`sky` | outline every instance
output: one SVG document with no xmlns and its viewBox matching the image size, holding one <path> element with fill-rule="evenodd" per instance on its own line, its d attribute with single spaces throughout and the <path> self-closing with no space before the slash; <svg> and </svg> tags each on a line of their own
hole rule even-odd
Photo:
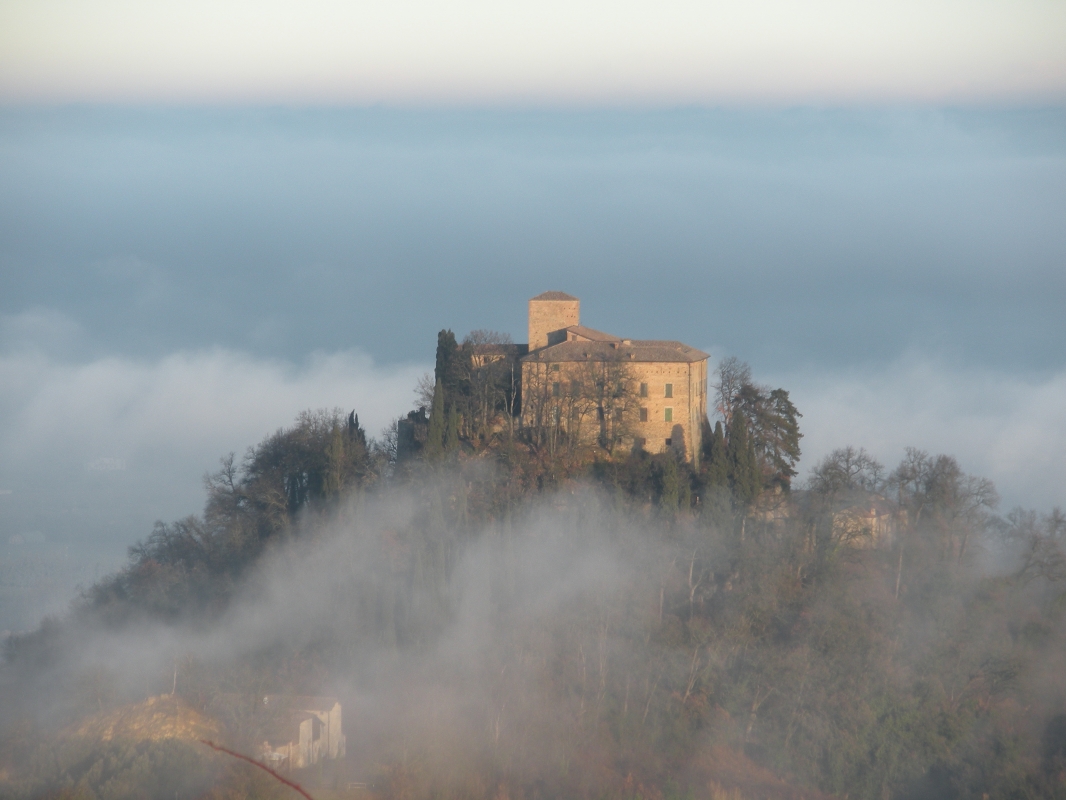
<svg viewBox="0 0 1066 800">
<path fill-rule="evenodd" d="M 749 2 L 714 0 L 546 0 L 502 3 L 479 0 L 314 0 L 298 3 L 273 0 L 189 0 L 182 2 L 111 0 L 4 0 L 0 7 L 0 97 L 29 102 L 255 102 L 431 105 L 473 103 L 600 105 L 741 102 L 1061 102 L 1066 84 L 1066 8 L 1060 0 L 753 0 Z"/>
<path fill-rule="evenodd" d="M 153 523 L 199 512 L 203 477 L 230 451 L 240 454 L 307 408 L 356 409 L 372 435 L 412 407 L 417 378 L 431 367 L 437 330 L 495 329 L 524 342 L 526 299 L 548 289 L 580 296 L 583 324 L 634 338 L 676 338 L 718 357 L 736 355 L 750 362 L 757 380 L 788 389 L 803 416 L 803 474 L 835 446 L 864 446 L 891 468 L 909 445 L 956 455 L 966 471 L 994 479 L 1005 503 L 1045 510 L 1064 503 L 1066 421 L 1066 5 L 1060 2 L 732 3 L 151 3 L 0 0 L 0 573 L 33 566 L 57 583 L 85 582 L 113 567 Z"/>
</svg>

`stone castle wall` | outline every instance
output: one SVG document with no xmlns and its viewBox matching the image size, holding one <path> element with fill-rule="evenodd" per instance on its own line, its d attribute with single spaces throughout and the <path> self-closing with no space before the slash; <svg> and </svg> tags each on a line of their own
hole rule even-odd
<svg viewBox="0 0 1066 800">
<path fill-rule="evenodd" d="M 672 449 L 686 460 L 697 461 L 702 442 L 702 422 L 706 415 L 707 380 L 707 362 L 625 362 L 628 401 L 634 406 L 626 422 L 629 434 L 623 446 L 632 447 L 638 443 L 649 453 L 660 453 Z M 523 424 L 527 426 L 549 423 L 555 408 L 559 408 L 565 427 L 568 410 L 574 407 L 571 391 L 572 380 L 587 381 L 587 364 L 526 362 L 522 364 L 523 404 Z M 581 419 L 583 437 L 593 442 L 599 430 L 597 419 Z"/>
<path fill-rule="evenodd" d="M 550 333 L 572 326 L 579 325 L 580 301 L 576 299 L 562 300 L 545 300 L 535 298 L 529 301 L 528 320 L 528 345 L 530 351 L 548 346 Z"/>
<path fill-rule="evenodd" d="M 641 419 L 635 424 L 634 435 L 643 440 L 644 449 L 653 454 L 673 449 L 688 460 L 697 459 L 701 444 L 702 421 L 706 414 L 706 362 L 683 363 L 671 362 L 634 363 L 631 368 L 637 388 Z M 667 385 L 672 396 L 667 396 Z"/>
</svg>

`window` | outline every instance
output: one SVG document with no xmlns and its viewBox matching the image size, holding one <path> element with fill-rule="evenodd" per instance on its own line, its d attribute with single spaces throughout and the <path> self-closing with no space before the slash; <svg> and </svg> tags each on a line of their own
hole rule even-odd
<svg viewBox="0 0 1066 800">
<path fill-rule="evenodd" d="M 555 363 L 551 365 L 551 371 L 555 372 L 559 372 L 560 370 L 560 365 L 557 363 Z"/>
<path fill-rule="evenodd" d="M 637 437 L 635 440 L 636 447 L 640 448 L 644 448 L 646 444 L 646 439 L 642 437 Z"/>
<path fill-rule="evenodd" d="M 552 396 L 558 398 L 556 397 L 560 397 L 561 391 L 561 386 L 559 382 L 553 382 L 552 387 Z"/>
<path fill-rule="evenodd" d="M 673 398 L 673 383 L 665 383 L 665 398 Z"/>
<path fill-rule="evenodd" d="M 666 438 L 665 441 L 665 445 L 668 447 L 672 446 L 672 438 Z"/>
<path fill-rule="evenodd" d="M 672 422 L 672 412 L 673 410 L 670 406 L 665 409 L 664 421 L 668 422 Z"/>
<path fill-rule="evenodd" d="M 648 410 L 646 407 L 642 407 L 639 412 L 639 416 L 640 422 L 648 422 Z"/>
<path fill-rule="evenodd" d="M 648 383 L 640 383 L 640 397 L 648 397 Z"/>
<path fill-rule="evenodd" d="M 582 386 L 580 381 L 576 380 L 571 380 L 571 395 L 576 398 L 581 396 L 582 392 Z"/>
</svg>

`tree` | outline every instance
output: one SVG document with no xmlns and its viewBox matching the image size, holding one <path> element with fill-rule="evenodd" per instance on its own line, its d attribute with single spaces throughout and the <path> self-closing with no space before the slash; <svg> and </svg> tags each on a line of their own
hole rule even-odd
<svg viewBox="0 0 1066 800">
<path fill-rule="evenodd" d="M 754 442 L 756 451 L 760 458 L 765 485 L 777 485 L 787 489 L 797 473 L 795 467 L 801 455 L 799 441 L 801 437 L 797 419 L 802 416 L 791 402 L 787 391 L 779 388 L 771 391 L 768 398 L 759 405 L 754 427 Z"/>
<path fill-rule="evenodd" d="M 426 372 L 418 378 L 414 392 L 416 399 L 416 408 L 423 408 L 428 409 L 432 407 L 433 398 L 436 384 L 436 380 L 433 373 Z"/>
<path fill-rule="evenodd" d="M 446 400 L 451 402 L 462 392 L 463 384 L 466 378 L 463 360 L 454 333 L 450 330 L 442 330 L 438 334 L 435 363 L 435 381 L 440 383 L 443 389 Z"/>
<path fill-rule="evenodd" d="M 361 428 L 358 417 L 354 410 L 350 412 L 347 423 L 347 430 L 349 441 L 356 445 L 366 449 L 368 445 L 365 429 Z"/>
<path fill-rule="evenodd" d="M 676 513 L 682 505 L 683 501 L 687 501 L 687 493 L 682 490 L 682 482 L 685 476 L 673 453 L 667 452 L 661 458 L 661 467 L 658 472 L 660 505 L 663 510 L 669 513 Z"/>
<path fill-rule="evenodd" d="M 741 388 L 734 402 L 736 408 L 742 409 L 750 429 L 750 435 L 758 463 L 762 485 L 766 487 L 777 486 L 788 490 L 792 478 L 797 474 L 795 468 L 800 456 L 799 439 L 803 436 L 799 431 L 797 418 L 801 416 L 789 398 L 788 392 L 782 389 L 771 389 L 746 382 Z"/>
<path fill-rule="evenodd" d="M 872 525 L 865 513 L 871 501 L 869 494 L 880 490 L 883 482 L 883 466 L 863 449 L 848 446 L 831 451 L 813 470 L 808 482 L 809 495 L 808 518 L 809 524 L 807 544 L 809 550 L 816 550 L 823 558 L 830 555 L 843 545 L 863 541 L 876 543 L 881 530 Z"/>
<path fill-rule="evenodd" d="M 732 420 L 728 430 L 727 448 L 729 467 L 729 481 L 736 504 L 742 508 L 747 508 L 752 504 L 760 492 L 761 486 L 760 476 L 753 443 L 749 436 L 748 423 L 743 411 L 739 407 L 734 409 Z"/>
<path fill-rule="evenodd" d="M 719 363 L 715 371 L 716 379 L 714 384 L 716 400 L 716 409 L 724 421 L 727 428 L 731 422 L 736 403 L 744 386 L 751 384 L 752 379 L 750 365 L 732 356 L 724 359 Z"/>
<path fill-rule="evenodd" d="M 438 461 L 444 454 L 446 424 L 445 396 L 442 381 L 438 378 L 434 390 L 433 403 L 430 413 L 427 438 L 424 450 L 426 459 L 431 462 Z"/>
<path fill-rule="evenodd" d="M 454 404 L 448 408 L 446 425 L 444 434 L 443 451 L 444 455 L 450 455 L 457 452 L 459 448 L 459 413 Z"/>
<path fill-rule="evenodd" d="M 578 391 L 572 393 L 581 401 L 580 413 L 594 418 L 597 424 L 596 442 L 601 450 L 611 454 L 623 441 L 632 441 L 634 428 L 639 416 L 639 396 L 632 370 L 628 364 L 617 357 L 580 362 L 572 372 Z"/>
<path fill-rule="evenodd" d="M 810 489 L 823 496 L 834 496 L 854 490 L 873 492 L 880 490 L 884 479 L 884 467 L 864 449 L 849 446 L 831 451 L 812 471 L 810 481 Z"/>
<path fill-rule="evenodd" d="M 345 453 L 345 437 L 340 426 L 335 426 L 325 453 L 327 462 L 323 482 L 322 493 L 325 498 L 330 499 L 337 497 L 343 488 Z"/>
<path fill-rule="evenodd" d="M 1052 601 L 1047 605 L 1052 608 L 1061 606 L 1066 598 L 1066 517 L 1060 508 L 1056 507 L 1048 514 L 1039 517 L 1036 512 L 1015 508 L 1007 516 L 1003 537 L 1010 546 L 1019 551 L 1019 562 L 1014 577 L 1022 584 L 1042 583 L 1051 590 Z"/>
<path fill-rule="evenodd" d="M 886 485 L 896 490 L 899 503 L 908 511 L 913 531 L 923 530 L 938 541 L 941 555 L 953 553 L 960 562 L 965 554 L 973 533 L 983 531 L 992 521 L 991 513 L 998 504 L 999 499 L 993 483 L 987 479 L 965 474 L 955 458 L 944 454 L 931 457 L 927 452 L 909 447 L 902 462 L 889 477 Z"/>
<path fill-rule="evenodd" d="M 373 474 L 369 450 L 364 444 L 365 435 L 353 415 L 344 415 L 340 409 L 302 412 L 297 419 L 296 425 L 288 430 L 281 429 L 246 454 L 242 473 L 241 486 L 249 506 L 254 508 L 260 525 L 267 524 L 273 532 L 286 527 L 300 510 L 309 504 L 337 496 L 344 489 L 367 482 Z"/>
<path fill-rule="evenodd" d="M 639 389 L 628 364 L 615 356 L 567 363 L 530 363 L 523 372 L 523 426 L 531 443 L 554 457 L 560 450 L 570 456 L 597 451 L 611 453 L 624 442 L 632 440 L 634 427 L 639 414 Z"/>
<path fill-rule="evenodd" d="M 799 442 L 803 435 L 799 432 L 798 418 L 802 416 L 791 401 L 787 391 L 758 385 L 752 382 L 750 366 L 734 357 L 723 359 L 716 370 L 715 392 L 718 412 L 725 422 L 727 433 L 738 410 L 743 411 L 748 427 L 747 434 L 754 448 L 762 486 L 767 488 L 777 486 L 787 490 L 797 473 L 795 468 L 801 454 Z"/>
<path fill-rule="evenodd" d="M 721 420 L 716 422 L 712 433 L 708 424 L 704 439 L 704 477 L 707 487 L 727 487 L 729 483 L 730 467 L 728 450 Z"/>
<path fill-rule="evenodd" d="M 466 400 L 466 408 L 461 410 L 468 434 L 472 437 L 487 438 L 501 415 L 512 416 L 515 408 L 517 380 L 517 349 L 513 344 L 509 335 L 489 330 L 474 330 L 464 338 L 460 354 L 465 359 L 468 378 L 468 394 Z"/>
</svg>

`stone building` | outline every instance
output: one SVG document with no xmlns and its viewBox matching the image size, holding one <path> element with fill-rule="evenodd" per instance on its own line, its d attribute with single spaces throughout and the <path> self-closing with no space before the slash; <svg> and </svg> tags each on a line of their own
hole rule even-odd
<svg viewBox="0 0 1066 800">
<path fill-rule="evenodd" d="M 259 747 L 259 759 L 273 767 L 288 770 L 305 768 L 325 759 L 336 759 L 345 756 L 346 741 L 342 726 L 342 709 L 339 701 L 332 697 L 284 695 L 267 695 L 262 698 L 262 708 L 267 720 L 263 728 L 264 738 Z"/>
<path fill-rule="evenodd" d="M 707 354 L 677 341 L 625 339 L 580 325 L 580 300 L 563 292 L 547 292 L 530 299 L 528 314 L 528 345 L 520 358 L 522 381 L 522 421 L 524 427 L 553 426 L 573 433 L 579 427 L 581 436 L 624 447 L 641 447 L 655 454 L 671 449 L 687 460 L 698 459 L 707 403 Z"/>
<path fill-rule="evenodd" d="M 857 491 L 851 502 L 833 514 L 832 521 L 834 541 L 860 548 L 888 548 L 895 542 L 898 530 L 906 518 L 906 512 L 880 495 L 872 492 Z"/>
</svg>

